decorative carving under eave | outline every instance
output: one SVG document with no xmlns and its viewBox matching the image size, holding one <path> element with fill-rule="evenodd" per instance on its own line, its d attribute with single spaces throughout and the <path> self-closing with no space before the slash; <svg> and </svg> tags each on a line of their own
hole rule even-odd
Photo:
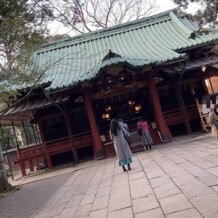
<svg viewBox="0 0 218 218">
<path fill-rule="evenodd" d="M 103 90 L 97 93 L 94 93 L 91 95 L 92 99 L 99 99 L 103 98 L 117 94 L 126 93 L 124 92 L 132 91 L 136 89 L 139 89 L 145 86 L 146 86 L 147 82 L 145 81 L 141 81 L 143 82 L 134 82 L 130 84 L 128 84 L 122 87 L 119 87 L 108 90 Z"/>
</svg>

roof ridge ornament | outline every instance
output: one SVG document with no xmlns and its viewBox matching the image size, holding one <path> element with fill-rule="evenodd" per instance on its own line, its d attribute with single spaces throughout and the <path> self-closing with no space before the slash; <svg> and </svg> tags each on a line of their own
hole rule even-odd
<svg viewBox="0 0 218 218">
<path fill-rule="evenodd" d="M 196 32 L 192 32 L 189 37 L 191 39 L 196 39 L 197 35 Z"/>
<path fill-rule="evenodd" d="M 106 54 L 102 60 L 103 61 L 105 61 L 112 58 L 120 57 L 122 56 L 118 54 L 111 51 L 111 48 L 107 54 Z"/>
</svg>

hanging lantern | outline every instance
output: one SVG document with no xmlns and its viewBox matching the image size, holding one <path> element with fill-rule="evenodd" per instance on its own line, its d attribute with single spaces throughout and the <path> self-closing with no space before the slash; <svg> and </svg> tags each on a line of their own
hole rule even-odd
<svg viewBox="0 0 218 218">
<path fill-rule="evenodd" d="M 112 109 L 112 107 L 110 105 L 106 107 L 106 111 L 111 111 Z"/>
<path fill-rule="evenodd" d="M 108 120 L 110 119 L 110 114 L 106 113 L 108 114 L 105 114 L 105 119 Z"/>
<path fill-rule="evenodd" d="M 138 105 L 136 105 L 135 108 L 135 113 L 139 113 L 141 110 L 142 109 L 140 104 Z"/>
<path fill-rule="evenodd" d="M 136 103 L 133 101 L 129 100 L 128 103 L 129 106 L 132 106 Z"/>
</svg>

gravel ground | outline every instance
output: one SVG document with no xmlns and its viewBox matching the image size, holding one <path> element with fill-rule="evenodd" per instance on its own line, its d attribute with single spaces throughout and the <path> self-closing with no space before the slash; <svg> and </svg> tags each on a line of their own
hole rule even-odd
<svg viewBox="0 0 218 218">
<path fill-rule="evenodd" d="M 70 174 L 66 174 L 46 179 L 28 184 L 25 185 L 19 188 L 21 189 L 17 191 L 2 199 L 0 199 L 0 218 L 30 218 L 34 213 L 37 210 L 54 194 L 55 194 L 57 189 L 65 183 L 72 174 L 73 173 L 68 173 Z"/>
</svg>

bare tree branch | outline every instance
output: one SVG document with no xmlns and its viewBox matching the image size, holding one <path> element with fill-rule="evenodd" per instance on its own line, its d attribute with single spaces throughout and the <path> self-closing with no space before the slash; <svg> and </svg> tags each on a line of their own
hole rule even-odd
<svg viewBox="0 0 218 218">
<path fill-rule="evenodd" d="M 106 28 L 110 26 L 117 25 L 121 23 L 129 21 L 138 19 L 150 14 L 154 9 L 155 11 L 156 0 L 94 0 L 58 0 L 60 1 L 53 0 L 49 0 L 50 6 L 53 11 L 55 15 L 55 19 L 59 21 L 67 27 L 73 31 L 77 33 L 89 32 L 98 29 Z"/>
</svg>

